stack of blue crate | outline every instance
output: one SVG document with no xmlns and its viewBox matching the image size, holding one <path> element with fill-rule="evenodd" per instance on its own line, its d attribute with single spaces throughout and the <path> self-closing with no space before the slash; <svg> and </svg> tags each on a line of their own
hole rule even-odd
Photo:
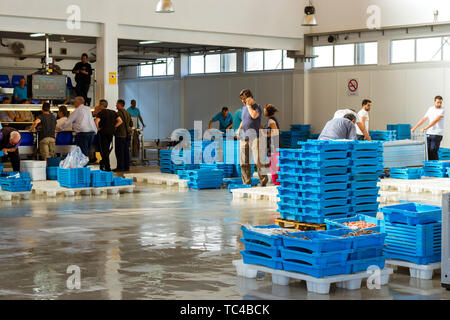
<svg viewBox="0 0 450 320">
<path fill-rule="evenodd" d="M 2 191 L 17 192 L 31 191 L 32 187 L 30 175 L 29 173 L 23 173 L 15 172 L 8 175 L 2 175 L 0 178 L 0 184 Z"/>
<path fill-rule="evenodd" d="M 390 168 L 390 177 L 396 179 L 405 179 L 409 180 L 414 179 L 421 179 L 421 178 L 423 174 L 423 169 L 421 168 L 411 168 L 403 167 L 401 168 Z"/>
<path fill-rule="evenodd" d="M 223 171 L 224 173 L 224 178 L 231 178 L 233 177 L 234 169 L 234 165 L 232 164 L 218 163 L 214 163 L 216 164 L 202 164 L 200 165 L 200 169 L 218 169 Z"/>
<path fill-rule="evenodd" d="M 198 169 L 200 170 L 185 171 L 189 179 L 188 186 L 189 188 L 198 189 L 214 189 L 221 188 L 223 183 L 223 176 L 224 174 L 222 170 L 214 169 Z"/>
<path fill-rule="evenodd" d="M 112 171 L 106 172 L 108 171 L 95 170 L 90 172 L 91 174 L 91 186 L 94 187 L 104 187 L 111 186 L 113 179 L 113 173 Z"/>
<path fill-rule="evenodd" d="M 448 177 L 447 169 L 450 168 L 450 162 L 447 162 L 434 160 L 432 161 L 424 161 L 423 174 L 424 176 L 429 177 L 439 177 L 441 178 Z"/>
<path fill-rule="evenodd" d="M 57 169 L 61 160 L 61 158 L 48 158 L 47 161 L 46 174 L 47 180 L 57 180 Z"/>
<path fill-rule="evenodd" d="M 401 260 L 423 265 L 441 261 L 441 248 L 442 208 L 414 203 L 405 203 L 400 205 L 386 206 L 381 209 L 383 213 L 385 221 L 385 232 L 387 232 L 385 253 L 389 259 Z"/>
<path fill-rule="evenodd" d="M 290 144 L 292 148 L 293 147 L 297 146 L 299 142 L 306 142 L 308 139 L 310 134 L 311 126 L 311 125 L 292 124 L 294 125 L 291 125 L 291 140 Z"/>
<path fill-rule="evenodd" d="M 279 230 L 282 231 L 283 229 L 276 225 L 268 225 L 270 226 L 250 227 L 241 226 L 241 229 L 243 233 L 243 237 L 240 241 L 244 243 L 245 251 L 240 251 L 245 264 L 253 264 L 262 265 L 274 269 L 283 270 L 283 265 L 281 261 L 280 247 L 282 246 L 282 241 Z"/>
<path fill-rule="evenodd" d="M 385 141 L 390 141 L 397 140 L 397 138 L 396 131 L 389 130 L 385 131 L 381 131 L 375 130 L 374 131 L 370 131 L 369 133 L 372 139 L 372 140 Z"/>
<path fill-rule="evenodd" d="M 280 140 L 283 148 L 291 148 L 291 131 L 281 131 L 280 134 Z"/>
<path fill-rule="evenodd" d="M 309 139 L 312 140 L 317 140 L 319 138 L 320 134 L 310 134 L 310 135 Z"/>
<path fill-rule="evenodd" d="M 379 203 L 377 201 L 379 189 L 377 186 L 379 180 L 381 165 L 379 155 L 379 142 L 360 141 L 356 141 L 352 144 L 351 157 L 351 161 L 349 170 L 351 177 L 351 188 L 349 202 L 352 214 L 362 214 L 374 217 L 377 215 Z"/>
<path fill-rule="evenodd" d="M 392 125 L 387 125 L 387 130 L 390 131 L 395 131 L 396 133 L 396 139 L 398 140 L 402 140 L 411 139 L 411 125 L 409 124 L 396 124 Z"/>
<path fill-rule="evenodd" d="M 438 152 L 439 160 L 450 160 L 450 148 L 440 148 Z"/>
<path fill-rule="evenodd" d="M 171 160 L 172 149 L 167 149 L 165 150 L 160 150 L 159 153 L 159 157 L 160 172 L 165 173 L 173 173 L 171 166 L 172 161 Z"/>
</svg>

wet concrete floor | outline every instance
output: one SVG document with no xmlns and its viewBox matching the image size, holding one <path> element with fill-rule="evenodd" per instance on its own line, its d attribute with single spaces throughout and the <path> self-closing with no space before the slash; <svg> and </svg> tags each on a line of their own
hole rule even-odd
<svg viewBox="0 0 450 320">
<path fill-rule="evenodd" d="M 350 291 L 333 287 L 330 295 L 321 295 L 308 293 L 304 282 L 295 282 L 288 286 L 272 285 L 270 276 L 256 280 L 237 278 L 232 261 L 240 258 L 239 251 L 243 249 L 239 241 L 241 235 L 240 224 L 249 222 L 254 225 L 271 224 L 277 216 L 275 204 L 264 201 L 244 200 L 234 201 L 226 190 L 180 191 L 176 188 L 138 184 L 138 193 L 115 196 L 59 198 L 55 200 L 39 200 L 0 202 L 0 299 L 192 299 L 196 300 L 225 299 L 450 299 L 450 293 L 441 288 L 439 273 L 430 281 L 410 279 L 407 268 L 391 276 L 391 283 L 380 290 L 369 290 L 364 287 L 360 290 Z M 75 288 L 69 289 L 67 283 L 73 284 L 73 273 L 66 273 L 70 265 L 80 270 L 80 289 Z M 431 199 L 428 204 L 440 201 Z"/>
</svg>

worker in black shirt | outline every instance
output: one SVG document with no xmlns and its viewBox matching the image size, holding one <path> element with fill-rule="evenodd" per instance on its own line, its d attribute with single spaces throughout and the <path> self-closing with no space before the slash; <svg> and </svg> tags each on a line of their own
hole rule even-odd
<svg viewBox="0 0 450 320">
<path fill-rule="evenodd" d="M 86 100 L 86 105 L 90 105 L 90 99 L 86 98 L 90 87 L 92 72 L 92 68 L 88 61 L 88 55 L 84 52 L 81 58 L 81 62 L 78 62 L 75 66 L 72 71 L 75 75 L 76 86 L 75 91 L 76 89 L 77 96 L 81 96 Z"/>
<path fill-rule="evenodd" d="M 114 111 L 110 109 L 107 109 L 108 103 L 106 100 L 102 99 L 99 105 L 95 108 L 99 111 L 97 112 L 95 122 L 98 129 L 98 137 L 99 147 L 102 159 L 100 162 L 100 169 L 103 171 L 111 171 L 110 164 L 110 155 L 112 142 L 115 131 L 116 128 L 122 124 L 122 120 L 120 116 Z"/>
</svg>

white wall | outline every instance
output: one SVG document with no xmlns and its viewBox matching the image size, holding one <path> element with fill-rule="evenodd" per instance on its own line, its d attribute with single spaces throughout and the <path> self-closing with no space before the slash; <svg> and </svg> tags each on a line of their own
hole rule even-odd
<svg viewBox="0 0 450 320">
<path fill-rule="evenodd" d="M 336 109 L 347 108 L 360 109 L 362 99 L 368 98 L 374 101 L 370 116 L 370 130 L 386 130 L 386 124 L 409 123 L 414 126 L 423 116 L 428 108 L 433 105 L 433 100 L 436 95 L 442 95 L 444 99 L 444 107 L 450 98 L 450 64 L 438 63 L 429 64 L 412 64 L 381 67 L 340 68 L 307 71 L 305 78 L 305 123 L 311 123 L 314 131 L 321 130 L 326 122 L 331 119 Z M 355 77 L 359 79 L 359 96 L 348 96 L 346 86 L 349 79 Z M 446 137 L 444 137 L 443 145 L 450 146 L 450 119 L 446 116 Z"/>
<path fill-rule="evenodd" d="M 156 80 L 129 80 L 121 81 L 119 85 L 119 98 L 125 99 L 127 109 L 130 105 L 130 100 L 135 99 L 139 108 L 146 127 L 144 130 L 144 135 L 145 139 L 163 139 L 169 136 L 175 128 L 181 128 L 180 107 L 180 101 L 181 97 L 180 92 L 180 80 L 169 79 L 165 80 L 162 79 Z"/>
<path fill-rule="evenodd" d="M 228 106 L 233 114 L 242 104 L 238 96 L 241 89 L 251 88 L 257 102 L 263 105 L 270 103 L 276 105 L 280 111 L 278 117 L 282 130 L 288 130 L 293 118 L 293 71 L 289 72 L 282 72 L 211 76 L 194 76 L 186 77 L 181 80 L 167 79 L 161 79 L 121 80 L 119 87 L 119 96 L 125 99 L 128 105 L 130 99 L 136 99 L 147 127 L 144 132 L 146 139 L 166 138 L 174 130 L 181 127 L 192 130 L 195 121 L 202 121 L 204 130 L 208 128 L 209 120 L 220 111 L 222 107 Z M 218 123 L 214 123 L 214 127 L 218 128 Z"/>
<path fill-rule="evenodd" d="M 428 24 L 432 23 L 434 19 L 433 11 L 439 10 L 439 22 L 450 22 L 450 2 L 447 0 L 347 0 L 314 0 L 313 2 L 317 12 L 318 26 L 310 28 L 306 33 L 311 33 L 330 32 L 344 30 L 363 29 L 367 29 L 367 20 L 369 16 L 367 13 L 367 8 L 372 5 L 377 5 L 381 10 L 381 27 L 401 26 L 405 25 Z"/>
</svg>

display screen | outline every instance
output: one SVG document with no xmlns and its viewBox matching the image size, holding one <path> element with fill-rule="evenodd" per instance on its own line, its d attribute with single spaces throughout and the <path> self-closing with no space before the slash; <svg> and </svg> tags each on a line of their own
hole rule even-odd
<svg viewBox="0 0 450 320">
<path fill-rule="evenodd" d="M 41 100 L 65 100 L 67 91 L 67 76 L 63 75 L 42 75 L 37 74 L 29 76 L 29 89 L 31 89 L 31 95 L 32 99 Z"/>
</svg>

